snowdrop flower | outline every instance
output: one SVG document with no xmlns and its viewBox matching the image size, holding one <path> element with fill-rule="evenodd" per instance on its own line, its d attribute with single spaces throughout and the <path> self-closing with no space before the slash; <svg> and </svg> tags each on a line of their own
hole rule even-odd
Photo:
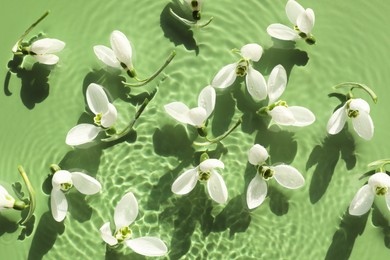
<svg viewBox="0 0 390 260">
<path fill-rule="evenodd" d="M 130 248 L 137 253 L 142 255 L 149 256 L 162 256 L 166 254 L 168 250 L 164 242 L 158 238 L 154 237 L 143 237 L 131 239 L 132 232 L 128 225 L 133 223 L 136 218 L 138 214 L 138 204 L 136 199 L 133 194 L 134 193 L 129 192 L 123 196 L 117 205 L 115 209 L 114 216 L 114 222 L 116 227 L 114 235 L 111 233 L 110 222 L 106 222 L 100 229 L 101 237 L 108 245 L 113 246 L 117 245 L 119 243 L 123 242 Z"/>
<path fill-rule="evenodd" d="M 385 197 L 386 203 L 389 210 L 390 210 L 390 191 L 389 193 L 390 185 L 390 176 L 383 172 L 377 172 L 369 178 L 368 183 L 361 187 L 356 194 L 353 199 L 349 207 L 349 214 L 353 215 L 358 216 L 362 215 L 369 211 L 374 201 L 376 195 Z"/>
<path fill-rule="evenodd" d="M 328 133 L 333 135 L 339 133 L 343 128 L 345 124 L 348 117 L 352 120 L 353 127 L 358 135 L 366 140 L 370 140 L 373 136 L 374 131 L 374 127 L 373 122 L 370 116 L 370 106 L 365 100 L 358 98 L 354 99 L 350 99 L 341 107 L 336 110 L 332 115 L 329 120 L 327 125 L 327 129 Z"/>
<path fill-rule="evenodd" d="M 211 85 L 216 88 L 224 88 L 228 87 L 233 84 L 237 76 L 245 77 L 247 89 L 252 98 L 258 101 L 265 99 L 267 95 L 267 88 L 265 80 L 262 74 L 253 68 L 251 63 L 259 61 L 262 55 L 263 51 L 262 47 L 260 45 L 253 43 L 242 46 L 240 52 L 241 58 L 238 62 L 227 65 L 222 68 L 216 75 L 212 81 Z"/>
<path fill-rule="evenodd" d="M 277 65 L 272 70 L 268 80 L 268 89 L 269 103 L 268 107 L 262 108 L 261 111 L 263 110 L 267 112 L 272 118 L 272 119 L 276 124 L 284 126 L 295 126 L 300 127 L 307 126 L 311 124 L 315 121 L 315 116 L 311 111 L 306 108 L 299 106 L 288 106 L 286 101 L 280 100 L 276 102 L 283 93 L 286 87 L 287 81 L 287 75 L 285 70 L 282 65 Z"/>
<path fill-rule="evenodd" d="M 218 203 L 224 203 L 228 200 L 228 195 L 226 186 L 221 176 L 214 168 L 219 168 L 223 169 L 224 165 L 222 161 L 215 159 L 207 159 L 202 162 L 196 167 L 192 169 L 188 170 L 179 176 L 174 182 L 171 189 L 173 193 L 180 195 L 187 194 L 193 190 L 198 180 L 200 181 L 207 182 L 207 186 L 208 192 L 211 198 Z"/>
<path fill-rule="evenodd" d="M 68 133 L 66 139 L 66 144 L 73 146 L 81 145 L 90 142 L 94 140 L 101 131 L 108 130 L 113 126 L 117 118 L 117 111 L 113 104 L 110 103 L 106 94 L 102 86 L 92 83 L 87 87 L 86 96 L 89 109 L 95 114 L 94 121 L 96 125 L 83 123 L 76 126 L 71 129 Z"/>
<path fill-rule="evenodd" d="M 0 210 L 3 210 L 9 208 L 14 208 L 15 202 L 15 200 L 1 184 L 0 186 Z"/>
<path fill-rule="evenodd" d="M 278 39 L 283 40 L 289 40 L 294 41 L 301 38 L 305 40 L 309 44 L 314 44 L 316 40 L 311 33 L 315 22 L 315 17 L 314 12 L 311 8 L 304 9 L 299 3 L 294 0 L 289 0 L 286 5 L 285 10 L 288 18 L 294 26 L 294 29 L 282 24 L 271 24 L 267 29 L 267 33 L 271 36 Z"/>
<path fill-rule="evenodd" d="M 248 162 L 257 167 L 257 173 L 255 177 L 250 181 L 247 191 L 247 204 L 250 209 L 256 208 L 262 204 L 266 197 L 267 193 L 267 181 L 273 177 L 280 185 L 289 189 L 296 189 L 302 187 L 304 184 L 304 178 L 298 170 L 291 166 L 283 164 L 275 166 L 267 166 L 265 163 L 269 156 L 267 151 L 262 145 L 256 144 L 248 151 Z"/>
<path fill-rule="evenodd" d="M 213 111 L 215 106 L 216 96 L 215 90 L 211 86 L 207 86 L 203 88 L 198 97 L 198 107 L 190 109 L 186 105 L 181 102 L 173 102 L 164 106 L 166 112 L 172 117 L 178 121 L 185 124 L 189 124 L 197 128 L 201 128 L 205 126 L 206 121 Z"/>
<path fill-rule="evenodd" d="M 101 184 L 95 179 L 83 173 L 79 172 L 71 172 L 64 170 L 59 170 L 54 173 L 52 180 L 51 203 L 51 210 L 53 218 L 58 222 L 61 222 L 66 216 L 68 208 L 68 204 L 65 196 L 65 192 L 69 191 L 73 186 L 82 194 L 91 195 L 97 193 L 101 190 Z"/>
<path fill-rule="evenodd" d="M 206 26 L 212 21 L 213 17 L 211 18 L 206 22 L 202 24 L 199 24 L 199 20 L 201 19 L 201 13 L 202 7 L 204 0 L 178 0 L 178 2 L 180 6 L 184 13 L 191 13 L 192 19 L 195 21 L 191 21 L 182 17 L 177 14 L 170 8 L 170 13 L 178 20 L 184 24 L 188 26 L 193 27 L 201 28 Z"/>
</svg>

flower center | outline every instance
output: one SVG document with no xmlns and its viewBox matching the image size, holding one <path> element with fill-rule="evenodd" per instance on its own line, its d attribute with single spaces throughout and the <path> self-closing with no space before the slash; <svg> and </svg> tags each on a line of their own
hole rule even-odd
<svg viewBox="0 0 390 260">
<path fill-rule="evenodd" d="M 71 183 L 61 183 L 60 185 L 60 189 L 65 192 L 72 188 L 73 186 L 73 184 Z"/>
<path fill-rule="evenodd" d="M 355 117 L 359 116 L 359 111 L 357 110 L 348 109 L 348 113 L 347 111 L 348 117 L 353 118 L 357 118 Z"/>
<path fill-rule="evenodd" d="M 238 64 L 236 68 L 236 75 L 239 76 L 243 77 L 244 76 L 247 74 L 247 69 L 248 71 L 249 64 L 248 60 L 242 59 L 238 62 Z"/>
<path fill-rule="evenodd" d="M 381 196 L 386 195 L 388 191 L 388 187 L 377 186 L 376 185 L 375 190 L 376 195 Z"/>
<path fill-rule="evenodd" d="M 103 114 L 102 113 L 98 113 L 94 118 L 94 123 L 99 126 L 101 126 L 101 121 Z"/>
<path fill-rule="evenodd" d="M 205 172 L 199 171 L 199 175 L 198 179 L 201 181 L 208 181 L 211 175 L 211 173 L 209 172 Z"/>
<path fill-rule="evenodd" d="M 264 166 L 260 166 L 258 170 L 258 173 L 266 180 L 270 179 L 272 178 L 274 174 L 274 169 L 273 171 L 270 167 Z"/>
<path fill-rule="evenodd" d="M 119 229 L 115 232 L 114 236 L 118 241 L 119 242 L 123 242 L 124 240 L 128 240 L 131 236 L 132 232 L 130 228 L 127 226 Z"/>
</svg>

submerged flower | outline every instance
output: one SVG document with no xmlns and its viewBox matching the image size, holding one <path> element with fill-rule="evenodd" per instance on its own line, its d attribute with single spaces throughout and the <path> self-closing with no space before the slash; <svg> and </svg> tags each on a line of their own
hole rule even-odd
<svg viewBox="0 0 390 260">
<path fill-rule="evenodd" d="M 15 203 L 15 200 L 1 184 L 0 186 L 0 210 L 6 209 L 9 208 L 13 208 Z"/>
<path fill-rule="evenodd" d="M 219 168 L 223 169 L 224 165 L 222 161 L 215 159 L 207 159 L 202 162 L 196 167 L 185 172 L 178 177 L 174 182 L 171 189 L 173 193 L 180 195 L 187 194 L 193 190 L 198 180 L 201 181 L 207 182 L 207 186 L 208 192 L 211 198 L 218 203 L 224 203 L 228 200 L 228 195 L 226 186 L 222 177 L 214 168 Z"/>
<path fill-rule="evenodd" d="M 369 211 L 374 201 L 376 195 L 385 197 L 386 203 L 389 210 L 390 210 L 390 191 L 389 193 L 390 185 L 390 176 L 383 172 L 378 172 L 373 175 L 369 178 L 368 183 L 361 187 L 354 197 L 349 207 L 349 214 L 353 215 L 358 216 L 362 215 Z"/>
<path fill-rule="evenodd" d="M 64 170 L 59 170 L 54 173 L 52 180 L 51 203 L 51 210 L 53 218 L 58 222 L 61 222 L 66 216 L 68 208 L 68 204 L 65 196 L 65 192 L 69 191 L 73 186 L 81 193 L 87 195 L 91 195 L 97 193 L 101 190 L 101 184 L 95 179 L 83 173 L 79 172 L 71 172 Z"/>
<path fill-rule="evenodd" d="M 182 123 L 189 124 L 198 128 L 200 128 L 204 126 L 207 119 L 213 111 L 215 106 L 216 96 L 215 90 L 211 86 L 207 86 L 203 88 L 198 97 L 198 107 L 190 109 L 184 103 L 180 102 L 173 102 L 164 106 L 166 112 L 172 117 L 178 121 Z"/>
<path fill-rule="evenodd" d="M 362 99 L 358 98 L 356 99 L 350 99 L 341 107 L 336 110 L 332 115 L 329 120 L 327 125 L 327 129 L 328 133 L 333 135 L 339 133 L 343 128 L 345 124 L 348 117 L 352 120 L 353 127 L 359 136 L 366 140 L 370 140 L 373 136 L 374 131 L 374 127 L 373 122 L 370 116 L 370 107 L 368 103 Z"/>
<path fill-rule="evenodd" d="M 110 228 L 110 222 L 106 222 L 100 229 L 101 236 L 104 241 L 111 246 L 115 246 L 119 243 L 123 242 L 130 248 L 137 253 L 142 255 L 149 256 L 162 256 L 166 254 L 168 250 L 164 242 L 158 238 L 154 237 L 143 237 L 131 239 L 132 232 L 128 225 L 133 223 L 136 218 L 138 214 L 138 204 L 136 199 L 133 194 L 134 193 L 129 192 L 123 196 L 117 205 L 115 209 L 114 216 L 114 221 L 116 229 L 113 235 Z"/>
<path fill-rule="evenodd" d="M 303 186 L 305 181 L 303 177 L 299 171 L 293 167 L 285 164 L 274 166 L 269 166 L 265 165 L 265 161 L 267 160 L 269 156 L 267 151 L 262 145 L 256 144 L 248 151 L 248 160 L 252 165 L 256 166 L 257 170 L 256 176 L 250 181 L 247 191 L 247 204 L 250 209 L 256 208 L 262 204 L 266 197 L 268 188 L 266 183 L 269 179 L 274 178 L 282 186 L 289 189 L 295 189 L 299 188 Z"/>
<path fill-rule="evenodd" d="M 311 34 L 315 21 L 315 17 L 314 12 L 311 8 L 304 9 L 299 3 L 294 0 L 289 0 L 286 5 L 285 10 L 288 18 L 294 26 L 294 29 L 282 24 L 271 24 L 267 29 L 267 33 L 271 36 L 278 39 L 283 40 L 289 40 L 294 41 L 301 38 L 305 40 L 309 44 L 315 44 L 315 39 Z"/>
<path fill-rule="evenodd" d="M 267 88 L 265 80 L 262 74 L 253 68 L 251 63 L 259 61 L 262 55 L 263 51 L 262 47 L 260 45 L 252 43 L 243 46 L 240 51 L 241 58 L 238 62 L 227 65 L 222 68 L 216 75 L 212 81 L 211 85 L 216 88 L 224 88 L 228 87 L 233 84 L 237 76 L 245 77 L 247 89 L 252 98 L 258 101 L 265 99 L 267 95 Z"/>
<path fill-rule="evenodd" d="M 71 129 L 68 133 L 66 139 L 66 144 L 74 146 L 81 145 L 93 141 L 100 132 L 104 130 L 110 129 L 114 124 L 117 118 L 117 111 L 114 105 L 110 103 L 106 94 L 102 86 L 92 83 L 87 87 L 86 96 L 89 109 L 95 114 L 94 121 L 97 126 L 90 124 L 83 123 L 76 126 Z"/>
</svg>

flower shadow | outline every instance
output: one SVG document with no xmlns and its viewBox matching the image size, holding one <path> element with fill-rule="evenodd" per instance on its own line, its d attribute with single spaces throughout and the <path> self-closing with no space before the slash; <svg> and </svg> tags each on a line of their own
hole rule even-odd
<svg viewBox="0 0 390 260">
<path fill-rule="evenodd" d="M 374 204 L 373 210 L 372 213 L 372 219 L 373 225 L 379 228 L 381 228 L 384 236 L 384 244 L 389 250 L 390 248 L 390 223 L 388 219 L 386 218 L 385 217 L 379 208 Z"/>
<path fill-rule="evenodd" d="M 7 218 L 1 215 L 0 216 L 0 237 L 6 233 L 13 233 L 17 231 L 19 227 L 18 223 Z"/>
<path fill-rule="evenodd" d="M 271 210 L 275 215 L 280 216 L 284 215 L 288 213 L 289 207 L 288 197 L 281 191 L 277 188 L 272 185 L 268 185 L 268 193 L 267 195 L 270 199 L 269 205 Z"/>
<path fill-rule="evenodd" d="M 142 260 L 147 259 L 146 257 L 133 252 L 129 254 L 124 254 L 121 252 L 120 252 L 114 248 L 113 249 L 108 246 L 106 248 L 105 260 L 126 260 L 130 259 L 135 260 Z"/>
<path fill-rule="evenodd" d="M 311 203 L 314 204 L 320 200 L 326 191 L 334 173 L 337 164 L 340 158 L 345 161 L 347 170 L 351 170 L 355 167 L 356 163 L 355 147 L 356 147 L 352 134 L 345 129 L 336 135 L 329 135 L 325 137 L 321 144 L 315 146 L 312 151 L 306 164 L 306 171 L 315 165 L 317 166 L 314 170 L 309 189 L 309 195 Z"/>
</svg>

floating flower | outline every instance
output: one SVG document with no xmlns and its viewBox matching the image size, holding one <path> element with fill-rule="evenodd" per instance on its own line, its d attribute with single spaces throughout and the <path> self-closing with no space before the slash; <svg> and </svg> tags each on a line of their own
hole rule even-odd
<svg viewBox="0 0 390 260">
<path fill-rule="evenodd" d="M 68 204 L 65 196 L 65 192 L 69 191 L 73 186 L 81 193 L 87 195 L 91 195 L 97 193 L 101 190 L 101 184 L 95 179 L 83 173 L 79 172 L 71 172 L 64 170 L 59 170 L 54 173 L 52 180 L 51 203 L 51 210 L 53 218 L 58 222 L 61 222 L 66 216 L 68 208 Z"/>
<path fill-rule="evenodd" d="M 358 216 L 362 215 L 369 211 L 374 201 L 376 195 L 381 196 L 385 196 L 386 203 L 389 210 L 390 210 L 390 191 L 389 193 L 390 185 L 390 176 L 383 172 L 377 172 L 369 178 L 368 183 L 361 187 L 354 197 L 349 207 L 349 214 L 353 215 Z"/>
<path fill-rule="evenodd" d="M 76 126 L 71 129 L 68 133 L 66 139 L 66 144 L 73 146 L 81 145 L 90 142 L 94 140 L 101 131 L 108 130 L 113 126 L 117 118 L 117 111 L 113 104 L 110 103 L 106 94 L 102 86 L 92 83 L 88 87 L 86 93 L 87 101 L 89 109 L 95 114 L 94 121 L 97 126 L 90 124 L 83 123 Z"/>
<path fill-rule="evenodd" d="M 193 21 L 187 19 L 182 17 L 177 14 L 170 8 L 170 13 L 178 20 L 184 24 L 188 26 L 193 27 L 201 28 L 206 26 L 212 21 L 213 17 L 211 18 L 206 22 L 202 24 L 198 23 L 201 18 L 201 13 L 203 2 L 205 0 L 179 0 L 178 2 L 181 8 L 184 12 L 185 13 L 191 13 L 191 14 Z"/>
<path fill-rule="evenodd" d="M 211 198 L 218 203 L 224 203 L 228 200 L 228 195 L 226 186 L 221 176 L 214 168 L 219 168 L 223 169 L 224 165 L 222 161 L 215 159 L 207 159 L 202 162 L 196 167 L 187 171 L 182 174 L 176 179 L 172 185 L 172 192 L 176 194 L 181 195 L 187 194 L 193 190 L 198 180 L 203 182 L 207 182 L 207 186 L 208 192 Z"/>
<path fill-rule="evenodd" d="M 314 44 L 316 40 L 311 33 L 315 22 L 315 17 L 314 12 L 311 8 L 304 9 L 299 3 L 294 0 L 289 0 L 286 5 L 285 10 L 288 18 L 294 26 L 294 29 L 282 24 L 271 24 L 267 29 L 267 33 L 271 36 L 278 39 L 283 40 L 289 40 L 294 41 L 301 38 L 305 40 L 309 44 Z"/>
<path fill-rule="evenodd" d="M 269 156 L 267 151 L 262 145 L 256 144 L 248 151 L 248 162 L 257 167 L 257 173 L 255 177 L 250 181 L 247 191 L 247 204 L 250 209 L 256 208 L 262 204 L 266 197 L 267 193 L 267 186 L 266 181 L 273 178 L 282 186 L 289 189 L 295 189 L 299 188 L 303 186 L 305 181 L 303 177 L 299 171 L 293 167 L 288 165 L 283 164 L 275 166 L 267 166 L 265 163 Z"/>
<path fill-rule="evenodd" d="M 348 117 L 351 118 L 354 129 L 359 136 L 366 140 L 370 140 L 373 136 L 374 131 L 374 127 L 373 122 L 370 116 L 370 106 L 365 100 L 358 98 L 354 99 L 350 99 L 341 107 L 336 110 L 332 115 L 329 120 L 327 125 L 327 129 L 328 133 L 333 135 L 339 133 L 343 128 L 345 124 Z"/>
<path fill-rule="evenodd" d="M 216 75 L 212 81 L 211 86 L 218 88 L 224 88 L 228 87 L 233 84 L 237 76 L 245 77 L 247 89 L 252 98 L 258 101 L 265 99 L 267 95 L 267 86 L 264 78 L 262 74 L 253 68 L 252 63 L 259 61 L 262 55 L 263 51 L 262 47 L 260 45 L 253 43 L 242 46 L 240 52 L 241 58 L 238 62 L 227 65 L 222 68 Z"/>
<path fill-rule="evenodd" d="M 131 229 L 129 227 L 130 224 L 134 222 L 138 214 L 138 204 L 136 199 L 133 194 L 134 193 L 129 192 L 123 196 L 117 205 L 115 209 L 114 216 L 114 221 L 116 228 L 114 235 L 111 233 L 110 222 L 105 223 L 100 229 L 101 236 L 104 241 L 111 246 L 115 246 L 119 243 L 123 242 L 130 248 L 137 253 L 142 255 L 149 256 L 162 256 L 166 254 L 168 250 L 164 242 L 158 238 L 154 237 L 143 237 L 131 239 L 132 233 Z"/>
<path fill-rule="evenodd" d="M 1 184 L 0 186 L 0 210 L 9 209 L 9 208 L 13 208 L 15 204 L 15 200 Z"/>
</svg>

